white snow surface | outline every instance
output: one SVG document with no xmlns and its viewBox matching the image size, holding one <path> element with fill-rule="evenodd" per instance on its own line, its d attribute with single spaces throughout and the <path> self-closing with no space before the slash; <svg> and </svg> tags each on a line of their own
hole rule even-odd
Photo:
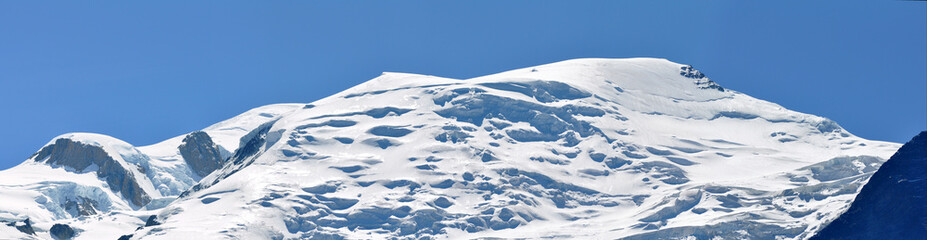
<svg viewBox="0 0 927 240">
<path fill-rule="evenodd" d="M 328 237 L 354 239 L 415 239 L 423 237 L 462 239 L 486 237 L 591 239 L 610 238 L 646 239 L 701 238 L 806 239 L 845 210 L 872 172 L 901 145 L 858 138 L 826 118 L 801 113 L 718 86 L 703 76 L 683 76 L 695 69 L 663 59 L 636 58 L 628 59 L 576 59 L 463 80 L 404 73 L 386 73 L 363 84 L 309 104 L 277 104 L 257 108 L 202 130 L 222 149 L 226 165 L 206 177 L 195 176 L 177 149 L 185 135 L 139 148 L 108 136 L 80 133 L 59 136 L 99 147 L 136 174 L 135 180 L 154 200 L 146 206 L 133 206 L 93 172 L 50 166 L 32 159 L 0 173 L 0 214 L 31 219 L 37 233 L 28 237 L 50 238 L 48 230 L 55 223 L 65 223 L 78 230 L 77 239 L 117 238 L 131 233 L 133 239 L 296 239 Z M 94 200 L 96 215 L 73 217 L 63 210 L 65 201 L 78 196 Z M 0 236 L 23 236 L 4 224 Z M 150 215 L 156 215 L 159 225 L 141 227 Z"/>
</svg>

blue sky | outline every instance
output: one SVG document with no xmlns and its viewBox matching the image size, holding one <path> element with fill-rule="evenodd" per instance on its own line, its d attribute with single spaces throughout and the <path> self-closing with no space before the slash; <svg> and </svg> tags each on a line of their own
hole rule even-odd
<svg viewBox="0 0 927 240">
<path fill-rule="evenodd" d="M 48 3 L 0 1 L 0 132 L 0 170 L 19 164 L 55 136 L 69 132 L 92 132 L 110 135 L 141 146 L 197 130 L 257 106 L 287 102 L 311 102 L 376 77 L 383 71 L 419 73 L 456 78 L 467 78 L 573 58 L 592 57 L 659 57 L 695 66 L 721 85 L 799 111 L 831 118 L 856 135 L 870 139 L 903 142 L 927 127 L 927 3 L 912 1 L 801 2 L 762 4 L 752 1 L 681 1 L 677 2 L 581 1 L 459 1 L 367 1 L 309 2 L 207 1 L 187 2 L 109 1 Z"/>
</svg>

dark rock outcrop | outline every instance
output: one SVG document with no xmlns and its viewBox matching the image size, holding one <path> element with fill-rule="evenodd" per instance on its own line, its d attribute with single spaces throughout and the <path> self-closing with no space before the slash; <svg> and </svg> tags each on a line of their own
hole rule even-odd
<svg viewBox="0 0 927 240">
<path fill-rule="evenodd" d="M 178 196 L 182 198 L 196 192 L 209 187 L 234 174 L 253 163 L 254 157 L 259 155 L 264 149 L 265 145 L 271 145 L 280 138 L 278 138 L 268 143 L 268 132 L 277 120 L 273 120 L 265 123 L 259 126 L 244 136 L 240 138 L 239 148 L 235 150 L 231 157 L 225 161 L 229 166 L 221 170 L 215 174 L 205 178 L 189 189 Z"/>
<path fill-rule="evenodd" d="M 706 77 L 704 73 L 702 73 L 698 70 L 694 69 L 691 65 L 687 65 L 681 67 L 680 75 L 692 79 L 696 79 L 696 84 L 699 88 L 704 89 L 713 89 L 724 92 L 724 88 L 719 85 Z"/>
<path fill-rule="evenodd" d="M 152 215 L 146 220 L 145 227 L 160 225 L 161 223 L 157 221 L 157 217 L 156 215 Z"/>
<path fill-rule="evenodd" d="M 20 220 L 8 221 L 0 220 L 0 223 L 4 223 L 8 226 L 16 228 L 19 231 L 23 233 L 31 235 L 35 235 L 35 232 L 32 226 L 30 221 L 27 217 L 26 219 Z"/>
<path fill-rule="evenodd" d="M 183 139 L 183 143 L 178 148 L 183 158 L 191 169 L 198 175 L 202 177 L 211 173 L 223 165 L 224 161 L 220 153 L 219 147 L 213 142 L 207 133 L 200 131 L 196 131 L 189 134 Z"/>
<path fill-rule="evenodd" d="M 38 152 L 33 155 L 33 160 L 55 166 L 69 167 L 78 172 L 82 172 L 92 165 L 97 165 L 96 173 L 98 177 L 105 180 L 112 190 L 121 193 L 125 199 L 137 206 L 143 206 L 152 201 L 150 197 L 139 185 L 135 180 L 134 174 L 114 159 L 101 147 L 83 143 L 66 138 L 59 138 L 52 144 L 45 146 Z"/>
<path fill-rule="evenodd" d="M 927 130 L 919 134 L 903 146 L 873 174 L 869 181 L 861 190 L 848 210 L 821 230 L 812 239 L 923 239 L 927 234 Z"/>
<path fill-rule="evenodd" d="M 91 199 L 82 196 L 78 196 L 74 199 L 70 199 L 66 201 L 64 205 L 65 211 L 69 213 L 72 217 L 88 216 L 97 214 L 96 207 L 95 208 L 96 203 Z"/>
<path fill-rule="evenodd" d="M 50 228 L 49 232 L 53 238 L 60 240 L 69 239 L 73 238 L 75 234 L 75 231 L 69 226 L 65 224 L 55 224 Z"/>
</svg>

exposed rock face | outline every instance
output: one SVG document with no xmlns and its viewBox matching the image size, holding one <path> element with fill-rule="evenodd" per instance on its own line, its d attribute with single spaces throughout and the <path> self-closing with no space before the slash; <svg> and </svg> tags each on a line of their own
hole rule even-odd
<svg viewBox="0 0 927 240">
<path fill-rule="evenodd" d="M 6 221 L 2 219 L 0 219 L 0 224 L 5 224 L 8 226 L 14 227 L 19 231 L 23 233 L 31 235 L 35 235 L 35 232 L 32 226 L 30 221 L 27 217 L 26 219 L 20 220 L 14 220 Z"/>
<path fill-rule="evenodd" d="M 78 172 L 82 172 L 92 165 L 97 165 L 96 175 L 100 178 L 105 179 L 111 189 L 121 193 L 125 199 L 137 206 L 143 206 L 151 201 L 150 196 L 134 180 L 134 174 L 110 156 L 105 150 L 98 146 L 86 144 L 66 138 L 58 138 L 55 143 L 44 147 L 38 152 L 34 156 L 35 161 L 44 162 L 51 165 L 69 167 Z"/>
<path fill-rule="evenodd" d="M 209 187 L 217 183 L 223 179 L 237 172 L 253 163 L 255 155 L 259 155 L 267 142 L 267 136 L 270 129 L 276 121 L 276 120 L 262 124 L 244 136 L 240 138 L 240 142 L 239 147 L 228 160 L 232 166 L 226 169 L 227 171 L 218 173 L 210 178 L 205 178 L 188 190 L 178 196 L 182 198 L 190 194 Z"/>
<path fill-rule="evenodd" d="M 927 205 L 925 201 L 927 197 L 927 131 L 924 131 L 900 148 L 888 161 L 884 163 L 863 188 L 847 211 L 823 229 L 811 239 L 923 239 L 927 234 Z"/>
<path fill-rule="evenodd" d="M 161 224 L 157 221 L 157 217 L 156 215 L 152 215 L 146 220 L 145 227 L 160 225 Z"/>
<path fill-rule="evenodd" d="M 707 89 L 714 89 L 723 92 L 725 89 L 705 76 L 705 74 L 700 72 L 701 71 L 694 69 L 691 65 L 681 66 L 680 76 L 681 75 L 688 78 L 695 79 L 695 83 L 700 87 L 698 88 Z"/>
<path fill-rule="evenodd" d="M 203 177 L 208 175 L 224 164 L 224 160 L 222 158 L 218 147 L 212 140 L 207 133 L 200 131 L 195 131 L 195 132 L 188 134 L 184 139 L 182 144 L 178 147 L 183 158 L 194 172 L 200 176 Z"/>
<path fill-rule="evenodd" d="M 75 232 L 70 226 L 63 224 L 54 224 L 49 231 L 49 232 L 54 238 L 59 240 L 70 239 L 74 237 Z"/>
<path fill-rule="evenodd" d="M 73 200 L 67 200 L 64 205 L 65 210 L 72 216 L 75 217 L 94 215 L 97 213 L 94 201 L 88 198 L 78 196 Z"/>
</svg>

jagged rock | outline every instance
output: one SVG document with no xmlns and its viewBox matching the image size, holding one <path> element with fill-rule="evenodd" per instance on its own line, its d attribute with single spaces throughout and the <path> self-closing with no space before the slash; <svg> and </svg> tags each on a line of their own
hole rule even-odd
<svg viewBox="0 0 927 240">
<path fill-rule="evenodd" d="M 157 217 L 156 215 L 152 215 L 146 220 L 145 227 L 160 225 L 160 222 L 157 221 Z"/>
<path fill-rule="evenodd" d="M 10 226 L 15 228 L 19 231 L 23 233 L 31 235 L 35 235 L 35 231 L 32 227 L 30 220 L 27 218 L 20 221 L 8 221 L 10 222 L 0 220 L 0 223 L 6 223 L 7 226 Z"/>
<path fill-rule="evenodd" d="M 152 201 L 150 197 L 134 180 L 134 174 L 114 159 L 101 147 L 83 143 L 66 138 L 59 138 L 52 144 L 45 146 L 38 152 L 33 155 L 33 160 L 55 166 L 60 166 L 73 168 L 76 172 L 82 172 L 92 165 L 97 165 L 96 175 L 100 178 L 105 179 L 111 189 L 121 193 L 125 199 L 137 206 L 143 206 Z"/>
<path fill-rule="evenodd" d="M 276 120 L 265 123 L 259 126 L 244 136 L 239 139 L 239 147 L 227 161 L 234 166 L 226 172 L 221 172 L 212 179 L 204 179 L 186 191 L 180 194 L 179 197 L 184 197 L 190 194 L 216 184 L 221 180 L 237 172 L 251 164 L 254 159 L 252 157 L 261 151 L 267 140 L 267 133 L 276 121 Z"/>
<path fill-rule="evenodd" d="M 79 196 L 73 200 L 70 199 L 65 202 L 64 207 L 67 212 L 73 217 L 86 216 L 97 214 L 96 207 L 93 206 L 97 203 L 92 200 L 88 198 Z"/>
<path fill-rule="evenodd" d="M 198 175 L 202 177 L 211 173 L 223 165 L 225 162 L 220 153 L 219 148 L 212 140 L 207 133 L 200 131 L 196 131 L 189 134 L 183 139 L 183 143 L 178 147 L 183 158 L 191 169 Z"/>
</svg>

